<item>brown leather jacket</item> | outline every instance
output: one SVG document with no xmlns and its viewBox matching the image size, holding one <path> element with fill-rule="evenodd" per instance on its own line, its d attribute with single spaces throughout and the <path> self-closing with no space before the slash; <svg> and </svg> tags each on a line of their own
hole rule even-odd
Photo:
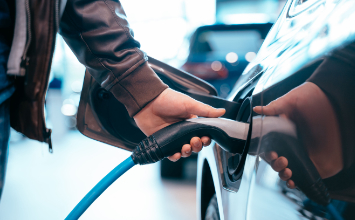
<svg viewBox="0 0 355 220">
<path fill-rule="evenodd" d="M 148 66 L 146 54 L 139 49 L 140 45 L 133 37 L 133 32 L 128 23 L 124 10 L 118 0 L 68 0 L 59 23 L 60 5 L 59 0 L 27 0 L 27 41 L 28 49 L 23 52 L 21 68 L 25 73 L 25 77 L 16 77 L 17 90 L 11 99 L 11 127 L 32 139 L 49 143 L 51 151 L 50 136 L 51 130 L 46 127 L 44 112 L 45 96 L 47 88 L 57 29 L 83 65 L 85 65 L 88 71 L 102 87 L 111 92 L 127 109 L 130 115 L 133 116 L 158 95 L 167 87 L 157 76 L 153 70 Z"/>
<path fill-rule="evenodd" d="M 352 43 L 335 51 L 328 57 L 327 57 L 307 81 L 312 82 L 321 88 L 331 102 L 336 114 L 340 127 L 342 149 L 343 151 L 343 169 L 335 175 L 324 180 L 330 192 L 332 198 L 355 203 L 355 140 L 354 136 L 355 126 L 355 101 L 354 97 L 355 71 L 355 42 Z"/>
</svg>

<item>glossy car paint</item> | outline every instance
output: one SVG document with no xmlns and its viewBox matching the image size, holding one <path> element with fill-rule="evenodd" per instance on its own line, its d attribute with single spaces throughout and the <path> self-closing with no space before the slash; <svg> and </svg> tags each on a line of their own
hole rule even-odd
<svg viewBox="0 0 355 220">
<path fill-rule="evenodd" d="M 320 63 L 323 56 L 333 50 L 354 40 L 355 36 L 355 27 L 352 23 L 355 19 L 355 2 L 350 0 L 339 1 L 313 0 L 304 1 L 288 0 L 278 20 L 270 31 L 255 60 L 248 66 L 228 97 L 229 100 L 237 101 L 240 92 L 248 83 L 251 78 L 261 74 L 253 91 L 252 106 L 268 104 L 304 82 Z M 217 196 L 220 215 L 220 219 L 320 219 L 324 218 L 318 213 L 312 213 L 303 206 L 304 194 L 296 190 L 288 190 L 277 174 L 259 154 L 263 149 L 258 141 L 251 141 L 238 191 L 232 191 L 228 185 L 223 185 L 225 171 L 223 167 L 222 151 L 217 144 L 213 143 L 199 154 L 198 163 L 198 177 L 197 181 L 198 191 L 197 201 L 199 205 L 198 215 L 199 219 L 204 219 L 206 198 L 205 193 L 210 194 L 214 190 Z M 264 125 L 260 123 L 252 123 L 252 132 L 251 137 L 261 136 Z M 214 189 L 207 189 L 206 185 L 210 185 L 209 181 L 213 181 Z M 254 113 L 253 122 L 256 117 Z M 291 76 L 298 76 L 296 79 Z"/>
</svg>

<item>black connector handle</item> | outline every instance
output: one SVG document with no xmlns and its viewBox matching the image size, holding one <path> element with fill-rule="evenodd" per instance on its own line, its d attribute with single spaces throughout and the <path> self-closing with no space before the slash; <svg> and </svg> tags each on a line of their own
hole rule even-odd
<svg viewBox="0 0 355 220">
<path fill-rule="evenodd" d="M 317 203 L 325 206 L 330 203 L 330 197 L 328 190 L 316 168 L 308 155 L 308 154 L 298 138 L 296 128 L 291 121 L 278 117 L 271 117 L 269 116 L 264 118 L 263 123 L 263 133 L 261 142 L 261 152 L 259 153 L 265 152 L 265 153 L 273 151 L 277 153 L 279 157 L 284 156 L 288 161 L 288 167 L 292 172 L 291 180 L 293 180 L 298 188 L 310 199 Z"/>
<path fill-rule="evenodd" d="M 208 136 L 213 139 L 224 149 L 229 152 L 236 153 L 242 153 L 243 148 L 248 134 L 249 124 L 221 118 L 200 118 L 179 122 L 166 127 L 158 131 L 152 135 L 141 141 L 132 154 L 133 161 L 137 164 L 147 164 L 156 162 L 181 151 L 182 145 L 190 143 L 191 138 L 196 137 Z"/>
</svg>

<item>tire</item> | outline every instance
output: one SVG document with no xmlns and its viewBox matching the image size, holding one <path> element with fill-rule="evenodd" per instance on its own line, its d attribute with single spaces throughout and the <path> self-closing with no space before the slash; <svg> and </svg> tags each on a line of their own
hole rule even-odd
<svg viewBox="0 0 355 220">
<path fill-rule="evenodd" d="M 170 178 L 181 179 L 183 176 L 183 160 L 181 159 L 176 162 L 172 162 L 166 158 L 162 160 L 160 164 L 160 173 L 162 178 Z"/>
<path fill-rule="evenodd" d="M 214 194 L 211 199 L 208 205 L 205 216 L 205 220 L 220 220 L 219 210 L 218 208 L 218 204 L 216 196 L 216 194 Z"/>
</svg>

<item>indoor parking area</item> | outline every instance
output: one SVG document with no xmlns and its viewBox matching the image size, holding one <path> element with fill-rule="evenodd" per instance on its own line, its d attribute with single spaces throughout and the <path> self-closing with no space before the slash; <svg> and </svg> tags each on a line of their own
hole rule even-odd
<svg viewBox="0 0 355 220">
<path fill-rule="evenodd" d="M 351 220 L 355 219 L 355 98 L 353 88 L 355 84 L 355 0 L 349 0 L 61 0 L 0 0 L 0 220 L 270 220 Z"/>
</svg>

